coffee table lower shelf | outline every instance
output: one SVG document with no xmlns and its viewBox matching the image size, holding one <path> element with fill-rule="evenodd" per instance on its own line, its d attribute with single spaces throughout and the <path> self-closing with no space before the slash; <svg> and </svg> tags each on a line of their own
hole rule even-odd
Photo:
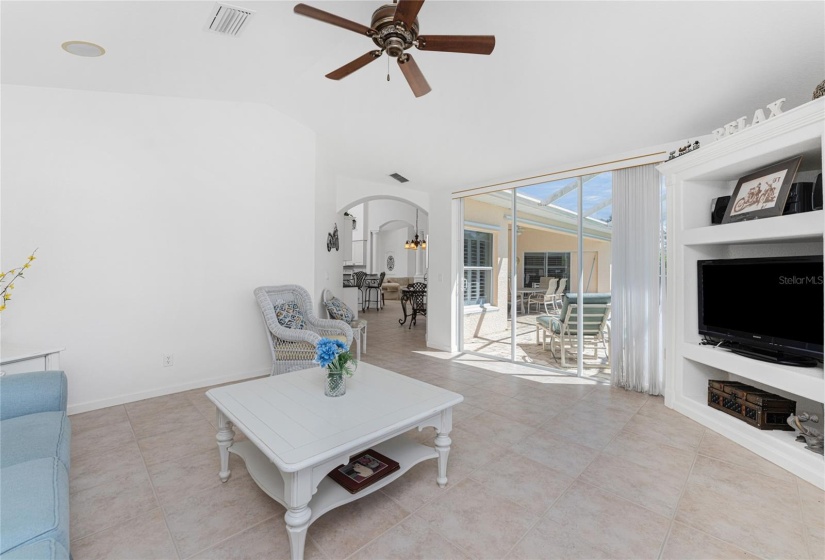
<svg viewBox="0 0 825 560">
<path fill-rule="evenodd" d="M 401 476 L 415 465 L 425 460 L 439 458 L 434 448 L 415 442 L 402 435 L 370 447 L 376 451 L 398 462 L 400 469 L 356 493 L 352 494 L 327 476 L 321 481 L 309 505 L 311 512 L 310 524 L 330 510 L 368 495 L 384 487 Z M 229 448 L 230 452 L 236 454 L 244 460 L 246 467 L 252 478 L 264 492 L 286 508 L 284 496 L 284 481 L 278 469 L 251 441 L 236 442 Z M 361 451 L 356 449 L 353 455 Z"/>
</svg>

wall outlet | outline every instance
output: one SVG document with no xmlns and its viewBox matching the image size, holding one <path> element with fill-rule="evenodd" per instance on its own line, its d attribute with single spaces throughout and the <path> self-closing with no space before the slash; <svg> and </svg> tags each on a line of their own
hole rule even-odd
<svg viewBox="0 0 825 560">
<path fill-rule="evenodd" d="M 162 363 L 163 367 L 170 367 L 174 365 L 174 355 L 172 354 L 164 354 L 162 357 Z"/>
</svg>

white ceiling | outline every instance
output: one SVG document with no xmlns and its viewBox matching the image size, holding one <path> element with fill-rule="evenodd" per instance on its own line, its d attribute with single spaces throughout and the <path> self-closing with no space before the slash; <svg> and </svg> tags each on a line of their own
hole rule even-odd
<svg viewBox="0 0 825 560">
<path fill-rule="evenodd" d="M 455 189 L 538 173 L 563 165 L 704 134 L 783 96 L 786 110 L 808 101 L 815 86 L 825 77 L 825 2 L 613 2 L 427 1 L 418 15 L 422 34 L 495 34 L 497 47 L 491 56 L 412 51 L 434 91 L 416 100 L 393 60 L 388 83 L 386 56 L 337 83 L 323 75 L 374 48 L 369 38 L 291 13 L 296 2 L 233 0 L 232 4 L 257 11 L 240 37 L 232 38 L 203 31 L 214 2 L 109 1 L 105 2 L 1 2 L 2 83 L 117 92 L 267 103 L 314 129 L 334 158 L 333 165 L 340 175 L 396 186 L 388 174 L 396 171 L 412 180 L 403 186 L 425 190 Z M 367 25 L 380 2 L 324 2 L 305 0 L 309 4 Z M 59 48 L 67 40 L 88 40 L 106 47 L 106 56 L 95 59 L 70 56 Z"/>
</svg>

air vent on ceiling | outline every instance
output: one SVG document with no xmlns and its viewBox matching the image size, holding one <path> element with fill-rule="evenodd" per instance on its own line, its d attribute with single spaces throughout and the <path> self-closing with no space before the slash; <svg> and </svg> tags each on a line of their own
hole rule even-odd
<svg viewBox="0 0 825 560">
<path fill-rule="evenodd" d="M 408 179 L 397 173 L 394 173 L 389 176 L 395 179 L 401 183 L 404 183 L 409 181 Z"/>
<path fill-rule="evenodd" d="M 231 36 L 238 36 L 245 28 L 248 21 L 255 12 L 254 11 L 220 3 L 216 3 L 210 14 L 206 29 L 218 33 Z"/>
</svg>

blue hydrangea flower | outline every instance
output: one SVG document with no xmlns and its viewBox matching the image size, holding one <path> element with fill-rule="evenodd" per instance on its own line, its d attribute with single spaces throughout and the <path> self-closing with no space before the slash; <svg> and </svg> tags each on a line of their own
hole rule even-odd
<svg viewBox="0 0 825 560">
<path fill-rule="evenodd" d="M 318 343 L 316 347 L 316 357 L 314 361 L 322 367 L 326 367 L 333 362 L 339 353 L 346 349 L 345 345 L 339 341 L 326 338 L 322 338 Z"/>
<path fill-rule="evenodd" d="M 326 368 L 332 373 L 342 374 L 350 376 L 354 373 L 357 363 L 344 342 L 327 338 L 321 338 L 316 347 L 316 355 L 314 362 L 318 363 L 322 368 Z"/>
</svg>

